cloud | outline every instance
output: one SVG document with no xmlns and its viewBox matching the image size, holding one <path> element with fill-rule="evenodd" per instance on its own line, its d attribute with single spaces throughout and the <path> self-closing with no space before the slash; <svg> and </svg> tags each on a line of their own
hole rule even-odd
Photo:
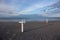
<svg viewBox="0 0 60 40">
<path fill-rule="evenodd" d="M 21 9 L 22 5 L 22 4 L 21 3 L 25 3 L 29 4 L 25 1 L 23 0 L 10 0 L 4 1 L 6 0 L 0 0 L 0 15 L 5 16 L 16 16 L 21 15 L 17 12 L 20 10 L 21 12 L 20 8 Z M 20 2 L 21 2 L 20 4 L 19 2 Z M 7 2 L 8 2 L 8 3 L 7 4 Z M 24 7 L 23 6 L 23 8 L 24 8 Z M 1 11 L 2 11 L 2 12 L 1 13 Z M 21 7 L 20 7 L 20 6 L 21 6 Z"/>
<path fill-rule="evenodd" d="M 6 13 L 6 16 L 9 15 L 13 16 L 17 14 L 13 12 L 15 11 L 13 7 L 6 5 L 1 5 L 0 7 L 0 11 L 3 11 L 1 12 L 0 13 L 1 15 L 3 13 L 4 16 Z M 12 12 L 12 14 L 9 13 Z"/>
<path fill-rule="evenodd" d="M 26 1 L 22 0 L 24 1 L 21 0 L 8 0 L 11 2 L 8 2 L 8 3 L 3 0 L 1 1 L 0 2 L 0 15 L 4 16 L 8 16 L 6 17 L 11 16 L 17 16 L 21 14 L 26 14 L 33 13 L 30 11 L 35 11 L 37 9 L 45 7 L 53 4 L 57 2 L 56 1 L 54 2 L 49 2 L 49 3 L 43 0 L 42 2 L 38 3 L 32 3 L 34 4 L 30 5 L 30 3 L 27 2 L 27 0 Z M 20 11 L 21 8 L 22 6 L 22 8 L 26 8 L 24 7 L 27 5 L 23 6 L 24 3 L 29 4 L 30 6 L 25 9 L 24 9 Z M 45 16 L 47 14 L 43 13 L 41 15 Z M 21 5 L 20 1 L 23 3 Z M 19 3 L 18 4 L 18 2 L 19 2 Z M 19 12 L 18 13 L 18 11 L 19 11 Z M 20 6 L 21 6 L 21 7 L 20 7 Z"/>
<path fill-rule="evenodd" d="M 11 4 L 13 5 L 6 4 L 2 1 L 1 0 L 0 7 L 0 15 L 5 16 L 16 16 L 17 15 L 17 11 L 15 11 L 19 9 L 20 8 L 16 5 L 15 5 Z M 15 1 L 14 0 L 14 2 L 15 2 Z"/>
<path fill-rule="evenodd" d="M 57 2 L 52 2 L 48 4 L 49 3 L 43 2 L 41 3 L 33 4 L 33 5 L 27 8 L 26 9 L 19 12 L 18 15 L 21 14 L 30 14 L 28 13 L 37 9 L 45 7 L 53 4 Z"/>
<path fill-rule="evenodd" d="M 48 17 L 60 17 L 60 13 L 55 13 L 57 14 L 48 15 Z"/>
</svg>

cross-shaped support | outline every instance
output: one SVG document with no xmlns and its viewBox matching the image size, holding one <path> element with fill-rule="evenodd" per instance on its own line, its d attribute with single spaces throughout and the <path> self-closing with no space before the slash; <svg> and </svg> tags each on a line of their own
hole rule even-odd
<svg viewBox="0 0 60 40">
<path fill-rule="evenodd" d="M 21 32 L 25 31 L 23 30 L 24 28 L 23 29 L 25 21 L 23 20 L 18 22 L 21 23 Z"/>
</svg>

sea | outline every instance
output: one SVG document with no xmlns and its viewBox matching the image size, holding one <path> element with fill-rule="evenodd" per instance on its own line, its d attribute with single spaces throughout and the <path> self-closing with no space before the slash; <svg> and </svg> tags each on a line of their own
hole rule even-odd
<svg viewBox="0 0 60 40">
<path fill-rule="evenodd" d="M 40 19 L 36 18 L 35 20 L 35 18 L 31 19 L 22 19 L 24 18 L 20 19 L 15 18 L 17 19 L 14 18 L 14 19 L 9 18 L 11 19 L 0 19 L 0 22 L 17 22 L 23 20 L 27 22 L 32 21 L 40 21 L 40 22 L 48 20 L 49 21 L 60 21 L 59 19 L 54 19 L 56 18 L 52 19 Z"/>
</svg>

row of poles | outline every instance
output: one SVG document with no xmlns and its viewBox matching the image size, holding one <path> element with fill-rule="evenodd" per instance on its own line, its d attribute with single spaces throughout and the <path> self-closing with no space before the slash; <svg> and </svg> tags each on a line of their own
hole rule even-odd
<svg viewBox="0 0 60 40">
<path fill-rule="evenodd" d="M 24 28 L 24 23 L 26 23 L 26 21 L 25 20 L 22 20 L 18 22 L 21 24 L 21 32 L 25 31 L 24 30 L 23 26 Z M 46 23 L 48 23 L 48 19 L 46 19 Z"/>
<path fill-rule="evenodd" d="M 21 20 L 21 21 L 18 22 L 21 24 L 21 32 L 25 31 L 24 30 L 23 27 L 25 22 L 26 24 L 26 21 L 25 20 Z M 47 14 L 47 13 L 46 14 L 46 23 L 48 23 Z M 47 11 L 44 10 L 45 12 L 47 12 Z"/>
</svg>

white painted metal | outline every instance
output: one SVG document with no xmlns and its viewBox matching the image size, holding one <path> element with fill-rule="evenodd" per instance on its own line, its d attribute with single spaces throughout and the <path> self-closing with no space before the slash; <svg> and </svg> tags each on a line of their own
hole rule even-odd
<svg viewBox="0 0 60 40">
<path fill-rule="evenodd" d="M 21 23 L 21 32 L 25 31 L 24 30 L 24 26 L 25 20 L 22 20 L 18 22 Z"/>
<path fill-rule="evenodd" d="M 22 33 L 24 28 L 23 27 L 23 23 L 21 23 L 21 31 Z"/>
<path fill-rule="evenodd" d="M 48 14 L 46 9 L 45 13 L 46 11 L 46 22 L 47 24 L 49 20 L 47 18 Z"/>
<path fill-rule="evenodd" d="M 48 19 L 46 19 L 46 23 L 48 23 Z"/>
</svg>

